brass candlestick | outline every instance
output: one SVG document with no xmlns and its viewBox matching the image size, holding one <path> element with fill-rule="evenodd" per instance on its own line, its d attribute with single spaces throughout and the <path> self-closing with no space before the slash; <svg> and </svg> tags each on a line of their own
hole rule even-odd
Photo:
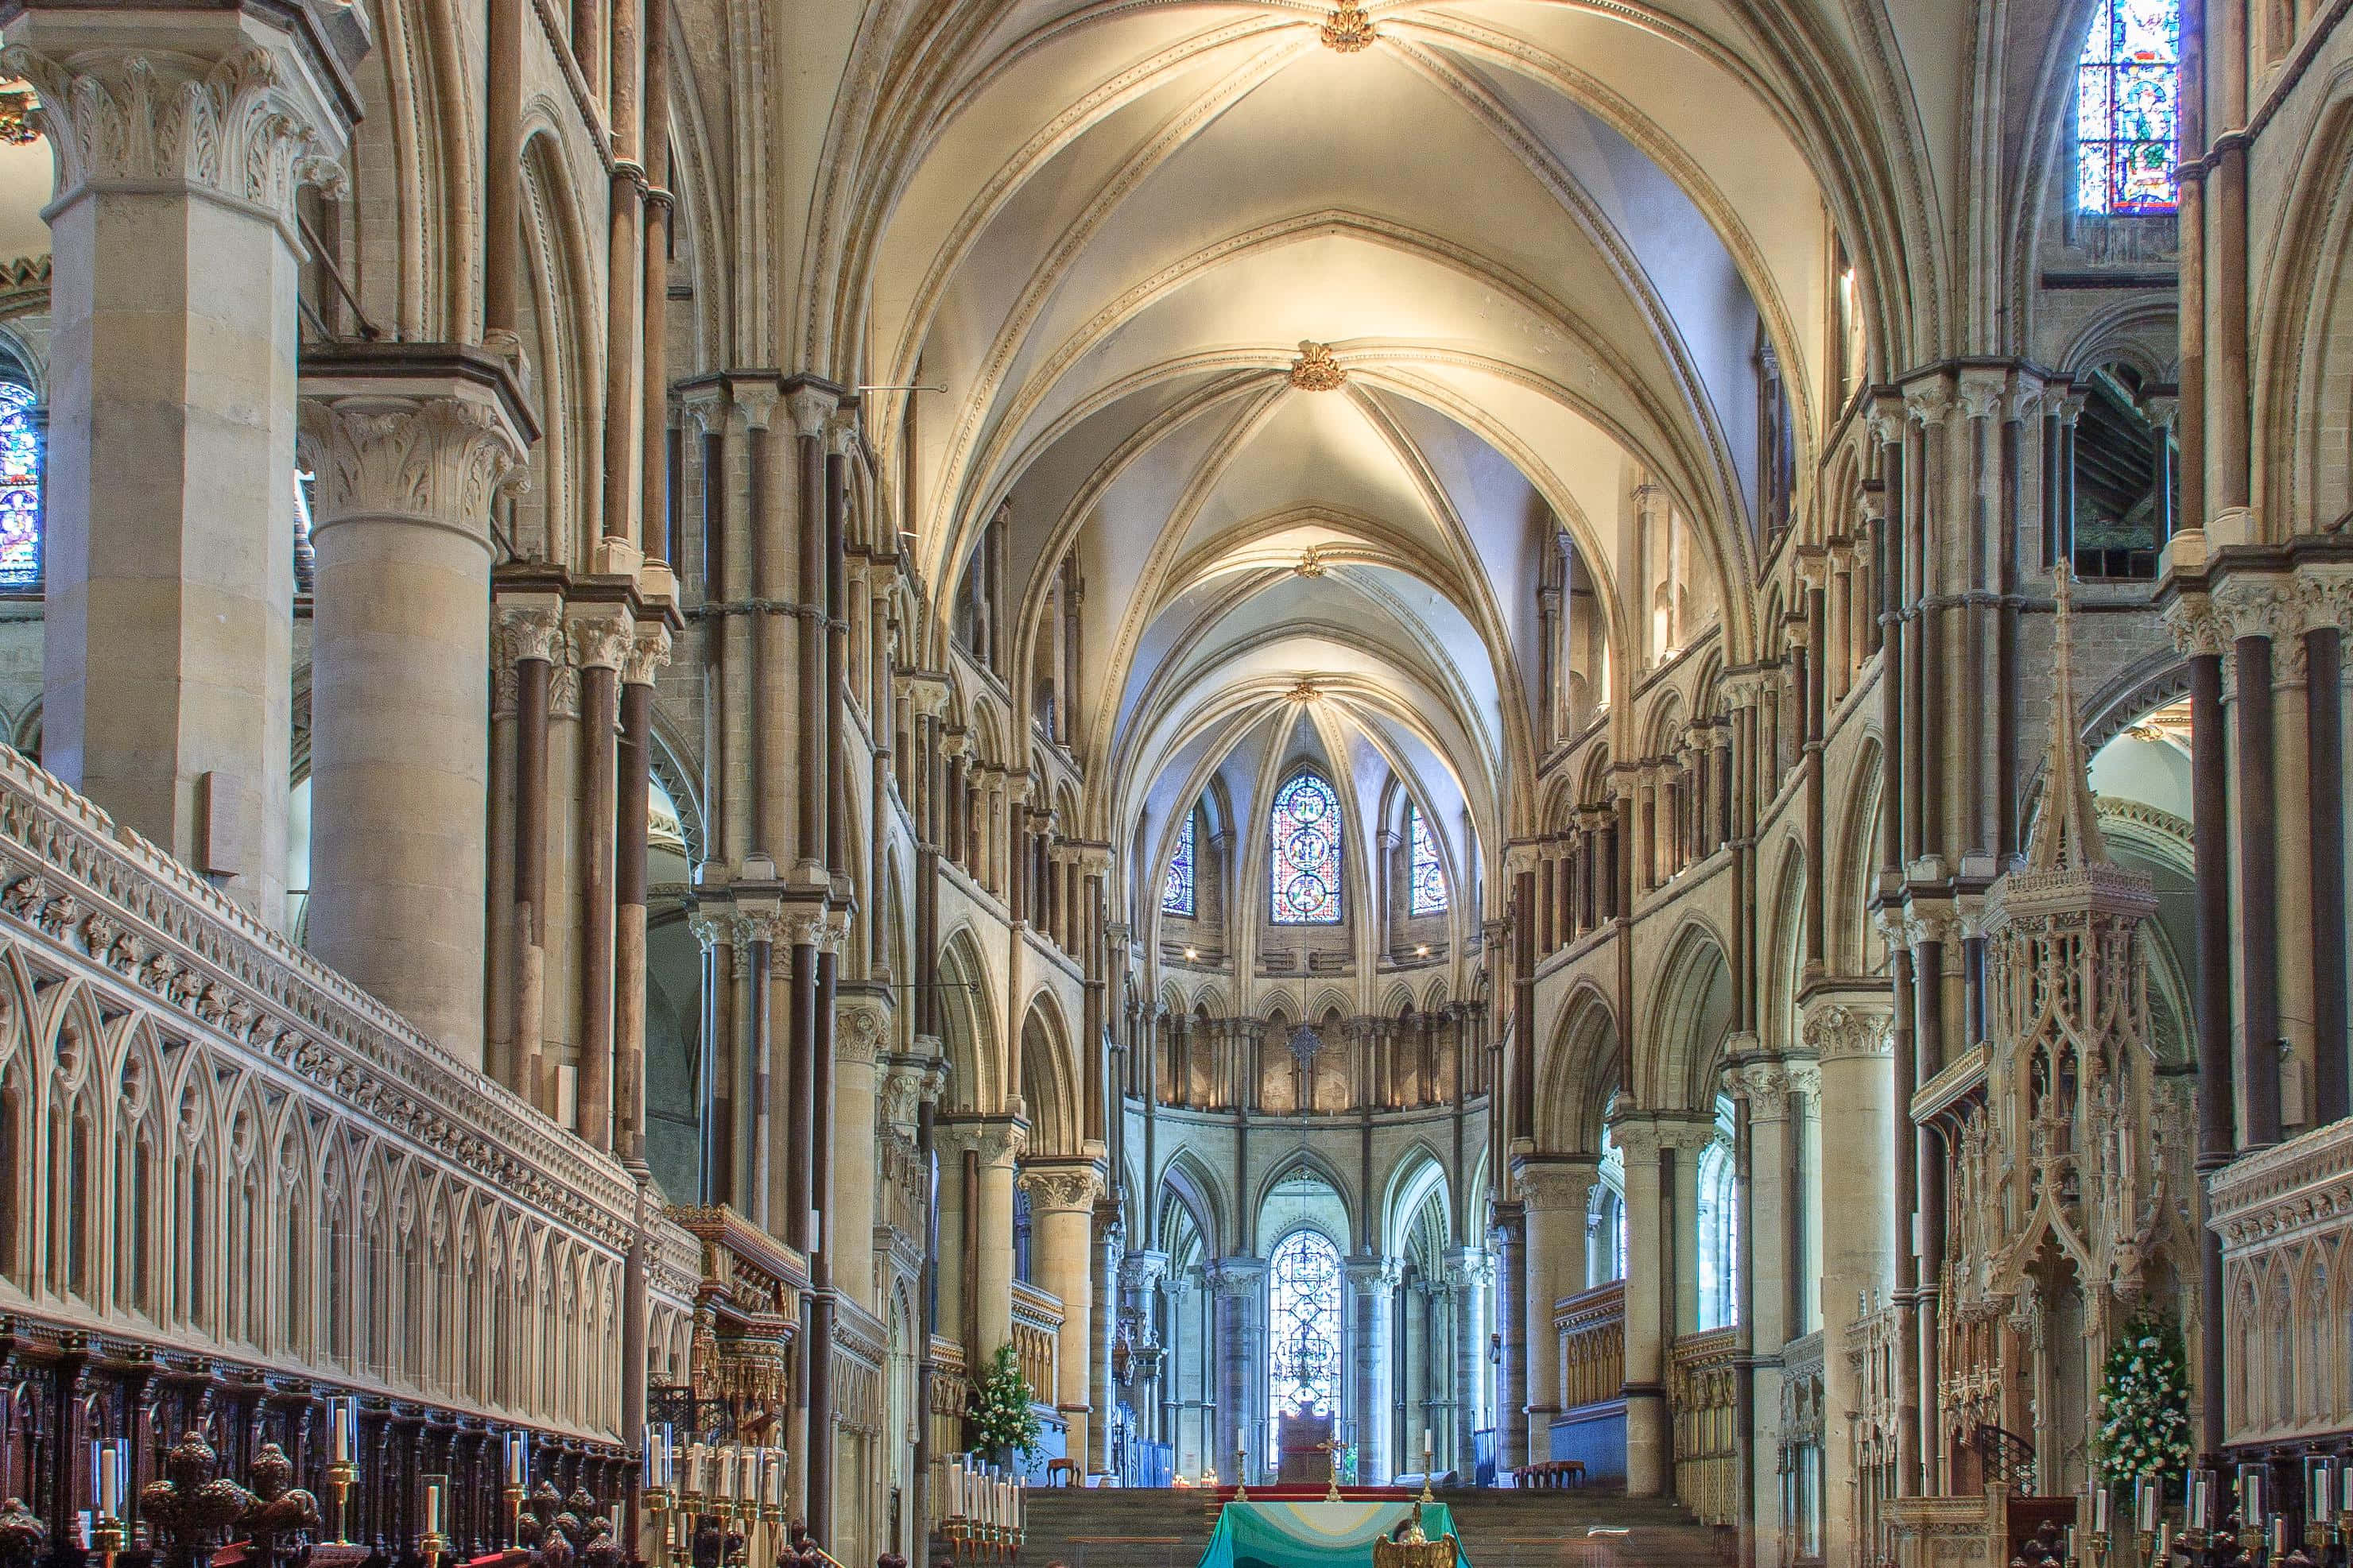
<svg viewBox="0 0 2353 1568">
<path fill-rule="evenodd" d="M 110 1514 L 100 1514 L 93 1523 L 90 1531 L 91 1550 L 105 1568 L 115 1568 L 116 1558 L 126 1547 L 127 1534 L 123 1520 Z"/>
<path fill-rule="evenodd" d="M 355 1462 L 348 1459 L 332 1461 L 327 1468 L 328 1483 L 335 1519 L 334 1544 L 344 1545 L 351 1544 L 347 1528 L 347 1514 L 349 1495 L 357 1479 L 358 1468 Z"/>
</svg>

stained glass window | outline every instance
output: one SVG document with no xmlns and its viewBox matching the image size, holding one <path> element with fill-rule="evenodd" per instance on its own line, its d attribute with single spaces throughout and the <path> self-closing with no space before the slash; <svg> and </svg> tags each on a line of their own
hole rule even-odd
<svg viewBox="0 0 2353 1568">
<path fill-rule="evenodd" d="M 1418 805 L 1409 808 L 1409 833 L 1410 861 L 1409 913 L 1414 916 L 1442 914 L 1449 909 L 1445 879 L 1434 836 Z"/>
<path fill-rule="evenodd" d="M 2099 0 L 2078 68 L 2079 205 L 2086 212 L 2107 214 L 2164 213 L 2175 210 L 2179 76 L 2179 0 Z"/>
<path fill-rule="evenodd" d="M 1194 858 L 1195 846 L 1195 813 L 1187 812 L 1181 826 L 1176 848 L 1167 868 L 1161 908 L 1164 913 L 1191 919 L 1197 912 Z"/>
<path fill-rule="evenodd" d="M 42 567 L 42 445 L 33 390 L 20 384 L 0 383 L 0 588 L 29 588 L 40 584 Z"/>
<path fill-rule="evenodd" d="M 1271 897 L 1272 923 L 1282 925 L 1337 923 L 1341 918 L 1341 829 L 1336 798 L 1329 784 L 1314 773 L 1300 772 L 1279 791 L 1271 816 Z"/>
<path fill-rule="evenodd" d="M 1276 1247 L 1269 1264 L 1270 1410 L 1275 1412 L 1331 1414 L 1335 1408 L 1339 1359 L 1342 1269 L 1335 1243 L 1315 1230 L 1302 1228 L 1290 1234 Z"/>
</svg>

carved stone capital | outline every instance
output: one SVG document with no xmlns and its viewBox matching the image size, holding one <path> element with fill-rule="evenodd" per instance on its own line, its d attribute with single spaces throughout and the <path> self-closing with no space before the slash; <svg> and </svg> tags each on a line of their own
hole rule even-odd
<svg viewBox="0 0 2353 1568">
<path fill-rule="evenodd" d="M 449 530 L 489 550 L 491 502 L 501 490 L 520 488 L 525 481 L 524 457 L 533 432 L 498 376 L 476 381 L 431 366 L 416 374 L 340 374 L 306 365 L 298 417 L 297 460 L 313 475 L 312 537 L 348 522 L 397 521 Z"/>
<path fill-rule="evenodd" d="M 1514 1162 L 1514 1186 L 1528 1211 L 1535 1213 L 1583 1213 L 1589 1202 L 1591 1187 L 1599 1176 L 1599 1160 L 1590 1156 L 1526 1156 Z"/>
<path fill-rule="evenodd" d="M 1752 1119 L 1761 1121 L 1779 1121 L 1787 1118 L 1793 1085 L 1788 1065 L 1778 1059 L 1750 1061 L 1724 1070 L 1723 1079 L 1726 1090 L 1748 1104 Z"/>
<path fill-rule="evenodd" d="M 1266 1260 L 1254 1258 L 1234 1257 L 1215 1260 L 1204 1269 L 1211 1294 L 1221 1298 L 1250 1300 L 1255 1298 L 1267 1270 Z"/>
<path fill-rule="evenodd" d="M 1955 404 L 1953 388 L 1940 374 L 1905 387 L 1903 394 L 1905 410 L 1909 418 L 1925 428 L 1941 425 L 1950 413 Z"/>
<path fill-rule="evenodd" d="M 659 670 L 669 663 L 672 652 L 671 637 L 668 627 L 659 623 L 638 625 L 629 652 L 622 666 L 622 680 L 625 685 L 650 686 L 654 683 Z"/>
<path fill-rule="evenodd" d="M 827 422 L 839 405 L 839 400 L 833 394 L 818 387 L 804 384 L 795 388 L 784 399 L 797 435 L 812 438 L 822 438 Z"/>
<path fill-rule="evenodd" d="M 159 27 L 152 42 L 137 47 L 104 40 L 64 18 L 51 26 L 37 13 L 8 29 L 19 41 L 0 54 L 0 69 L 32 82 L 39 93 L 41 125 L 53 147 L 58 203 L 113 186 L 149 190 L 176 186 L 266 214 L 299 250 L 294 208 L 297 192 L 306 184 L 341 188 L 347 123 L 344 111 L 322 87 L 288 35 L 231 11 L 220 24 L 186 32 Z"/>
<path fill-rule="evenodd" d="M 1103 1189 L 1103 1174 L 1097 1163 L 1082 1161 L 1062 1162 L 1024 1163 L 1018 1179 L 1021 1186 L 1030 1196 L 1033 1211 L 1090 1211 Z"/>
<path fill-rule="evenodd" d="M 509 661 L 536 660 L 552 663 L 556 660 L 564 641 L 564 628 L 560 612 L 550 606 L 531 605 L 499 608 L 494 624 L 494 632 Z"/>
<path fill-rule="evenodd" d="M 1154 1289 L 1166 1278 L 1170 1260 L 1166 1253 L 1138 1250 L 1126 1253 L 1119 1265 L 1118 1282 L 1122 1289 L 1139 1295 Z"/>
<path fill-rule="evenodd" d="M 567 628 L 576 665 L 584 668 L 621 669 L 632 654 L 636 630 L 627 611 L 597 611 L 575 615 L 570 620 Z"/>
<path fill-rule="evenodd" d="M 1989 419 L 1996 413 L 2010 384 L 2008 373 L 2000 369 L 1987 367 L 1968 367 L 1959 373 L 1957 386 L 1957 402 L 1965 416 L 1972 420 Z"/>
<path fill-rule="evenodd" d="M 937 1134 L 943 1146 L 959 1152 L 976 1152 L 983 1166 L 1005 1166 L 1012 1164 L 1028 1146 L 1029 1124 L 1017 1115 L 944 1124 Z"/>
<path fill-rule="evenodd" d="M 1801 1037 L 1821 1062 L 1889 1056 L 1892 1048 L 1889 1011 L 1883 1006 L 1871 1006 L 1842 1003 L 1829 1003 L 1808 1009 L 1801 1021 Z"/>
<path fill-rule="evenodd" d="M 2268 637 L 2278 643 L 2300 635 L 2304 619 L 2292 579 L 2250 575 L 2232 577 L 2211 592 L 2212 605 L 2227 625 L 2231 638 Z"/>
<path fill-rule="evenodd" d="M 2230 639 L 2229 626 L 2206 595 L 2182 595 L 2166 607 L 2162 620 L 2177 651 L 2187 657 L 2221 657 L 2226 654 Z"/>
<path fill-rule="evenodd" d="M 875 997 L 842 995 L 836 1002 L 835 1053 L 838 1063 L 872 1067 L 887 1038 L 890 1021 L 889 1005 Z"/>
<path fill-rule="evenodd" d="M 1345 1265 L 1345 1277 L 1358 1297 L 1378 1299 L 1392 1293 L 1403 1276 L 1400 1259 L 1384 1257 L 1361 1257 L 1348 1259 Z"/>
</svg>

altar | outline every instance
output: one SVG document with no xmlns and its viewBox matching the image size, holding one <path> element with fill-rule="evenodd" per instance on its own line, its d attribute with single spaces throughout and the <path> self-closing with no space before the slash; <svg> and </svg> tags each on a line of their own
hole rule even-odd
<svg viewBox="0 0 2353 1568">
<path fill-rule="evenodd" d="M 1413 1512 L 1412 1501 L 1385 1500 L 1345 1501 L 1244 1500 L 1226 1502 L 1198 1568 L 1374 1568 L 1374 1542 L 1401 1531 Z M 1450 1509 L 1441 1502 L 1422 1504 L 1422 1533 L 1433 1542 L 1455 1531 Z M 1469 1568 L 1469 1561 L 1457 1536 L 1455 1568 Z"/>
</svg>

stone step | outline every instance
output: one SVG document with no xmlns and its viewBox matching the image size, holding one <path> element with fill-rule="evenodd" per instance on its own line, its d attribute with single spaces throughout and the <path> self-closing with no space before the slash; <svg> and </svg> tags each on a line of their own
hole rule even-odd
<svg viewBox="0 0 2353 1568">
<path fill-rule="evenodd" d="M 1726 1533 L 1702 1527 L 1669 1499 L 1628 1499 L 1617 1491 L 1598 1488 L 1565 1490 L 1465 1489 L 1444 1493 L 1473 1568 L 1723 1568 Z M 1214 1531 L 1219 1502 L 1214 1494 L 1194 1489 L 1039 1489 L 1029 1494 L 1028 1536 L 1019 1558 L 1023 1568 L 1060 1563 L 1069 1568 L 1194 1568 Z M 947 1555 L 944 1543 L 934 1542 L 934 1563 Z"/>
</svg>

